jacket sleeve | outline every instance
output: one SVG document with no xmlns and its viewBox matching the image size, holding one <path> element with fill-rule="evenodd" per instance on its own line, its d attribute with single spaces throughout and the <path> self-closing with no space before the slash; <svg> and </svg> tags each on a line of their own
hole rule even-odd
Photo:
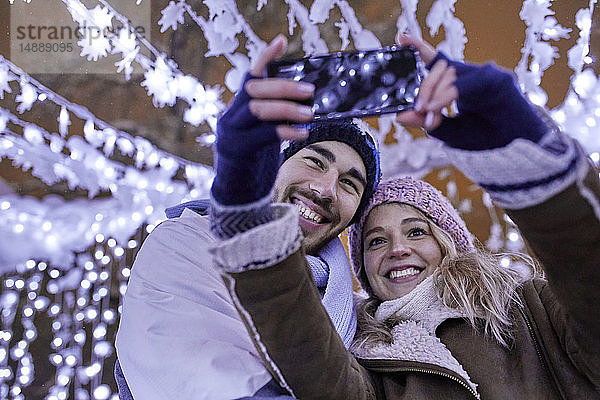
<svg viewBox="0 0 600 400">
<path fill-rule="evenodd" d="M 289 251 L 283 259 L 279 256 L 265 256 L 274 262 L 252 262 L 251 252 L 246 252 L 246 261 L 242 263 L 240 259 L 244 257 L 239 250 L 249 248 L 244 242 L 254 243 L 253 231 L 262 230 L 265 237 L 278 237 L 278 231 L 283 228 L 290 230 L 290 226 L 297 226 L 297 212 L 294 207 L 281 205 L 275 212 L 276 220 L 219 243 L 213 250 L 217 264 L 224 270 L 223 277 L 236 307 L 264 363 L 278 383 L 297 398 L 324 399 L 364 399 L 375 398 L 368 373 L 345 348 L 321 302 L 303 251 L 297 246 L 290 243 Z M 238 249 L 235 261 L 227 262 L 223 254 L 229 254 Z M 287 222 L 290 213 L 293 217 Z M 281 220 L 283 226 L 277 227 Z M 301 241 L 301 236 L 294 241 Z M 252 267 L 239 268 L 243 265 Z"/>
<path fill-rule="evenodd" d="M 598 178 L 598 172 L 591 164 L 586 173 L 580 176 L 563 191 L 542 203 L 528 208 L 516 210 L 507 210 L 508 214 L 518 226 L 531 249 L 544 268 L 551 290 L 539 285 L 536 288 L 547 314 L 564 350 L 578 370 L 586 376 L 599 391 L 600 387 L 600 321 L 597 314 L 600 309 L 600 184 Z"/>
</svg>

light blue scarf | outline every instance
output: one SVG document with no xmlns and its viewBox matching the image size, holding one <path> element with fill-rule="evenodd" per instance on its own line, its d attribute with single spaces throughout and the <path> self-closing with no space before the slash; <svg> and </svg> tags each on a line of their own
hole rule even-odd
<svg viewBox="0 0 600 400">
<path fill-rule="evenodd" d="M 357 321 L 353 300 L 353 287 L 351 269 L 346 252 L 340 239 L 336 237 L 321 249 L 318 257 L 307 255 L 307 261 L 312 271 L 314 280 L 322 296 L 322 302 L 346 348 L 349 348 L 355 334 Z"/>
</svg>

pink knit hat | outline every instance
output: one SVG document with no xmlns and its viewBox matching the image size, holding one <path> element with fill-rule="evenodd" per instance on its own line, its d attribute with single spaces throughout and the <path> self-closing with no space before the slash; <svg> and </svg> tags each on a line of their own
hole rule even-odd
<svg viewBox="0 0 600 400">
<path fill-rule="evenodd" d="M 367 281 L 362 262 L 362 233 L 365 221 L 371 210 L 377 206 L 386 203 L 403 203 L 413 206 L 426 214 L 436 225 L 449 234 L 454 242 L 459 253 L 474 251 L 473 237 L 467 228 L 465 223 L 447 198 L 438 190 L 426 182 L 409 177 L 404 177 L 381 182 L 357 222 L 349 230 L 349 243 L 350 255 L 355 273 L 364 289 L 368 289 Z"/>
</svg>

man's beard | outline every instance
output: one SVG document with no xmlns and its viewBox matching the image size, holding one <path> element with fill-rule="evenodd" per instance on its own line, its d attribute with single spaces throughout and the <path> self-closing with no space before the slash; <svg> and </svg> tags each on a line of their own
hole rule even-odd
<svg viewBox="0 0 600 400">
<path fill-rule="evenodd" d="M 339 235 L 343 229 L 334 229 L 339 224 L 340 218 L 339 213 L 331 208 L 331 202 L 316 195 L 313 191 L 305 189 L 292 185 L 286 187 L 284 191 L 280 192 L 277 188 L 274 188 L 274 196 L 273 200 L 276 202 L 283 202 L 292 204 L 291 199 L 296 193 L 308 199 L 326 211 L 331 218 L 324 227 L 323 231 L 320 231 L 310 234 L 303 231 L 304 236 L 303 247 L 306 253 L 310 255 L 316 256 L 321 248 Z M 299 218 L 303 218 L 301 215 Z"/>
</svg>

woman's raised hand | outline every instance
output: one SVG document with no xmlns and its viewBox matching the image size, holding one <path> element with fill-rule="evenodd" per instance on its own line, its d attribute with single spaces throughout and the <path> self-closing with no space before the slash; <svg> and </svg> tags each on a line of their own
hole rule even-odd
<svg viewBox="0 0 600 400">
<path fill-rule="evenodd" d="M 455 85 L 456 79 L 456 72 L 454 67 L 448 65 L 446 60 L 441 59 L 436 62 L 422 82 L 419 91 L 414 110 L 402 112 L 397 114 L 397 121 L 402 124 L 432 130 L 438 127 L 442 121 L 442 110 L 458 99 L 458 90 Z M 396 39 L 397 44 L 404 46 L 411 45 L 418 49 L 422 60 L 428 64 L 435 59 L 437 52 L 431 45 L 419 39 L 398 32 Z"/>
</svg>

